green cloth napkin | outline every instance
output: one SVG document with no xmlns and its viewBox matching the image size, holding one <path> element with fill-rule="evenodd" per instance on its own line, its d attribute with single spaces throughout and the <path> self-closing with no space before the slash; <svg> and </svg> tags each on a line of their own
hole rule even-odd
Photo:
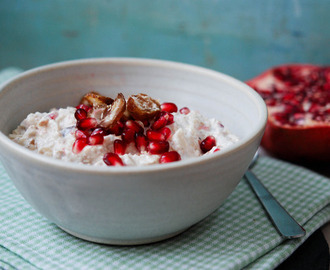
<svg viewBox="0 0 330 270">
<path fill-rule="evenodd" d="M 180 235 L 165 241 L 148 245 L 134 246 L 112 246 L 96 244 L 76 238 L 66 233 L 40 215 L 30 207 L 15 188 L 1 164 L 0 165 L 0 268 L 9 269 L 243 269 L 273 269 L 288 257 L 316 230 L 330 220 L 330 179 L 317 174 L 301 167 L 267 157 L 261 157 L 253 170 L 267 187 L 295 219 L 305 227 L 307 235 L 300 239 L 283 241 L 271 223 L 257 199 L 244 178 L 223 205 L 208 217 Z"/>
</svg>

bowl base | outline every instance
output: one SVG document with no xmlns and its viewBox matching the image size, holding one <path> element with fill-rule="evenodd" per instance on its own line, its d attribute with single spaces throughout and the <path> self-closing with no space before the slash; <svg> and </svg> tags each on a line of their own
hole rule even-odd
<svg viewBox="0 0 330 270">
<path fill-rule="evenodd" d="M 153 243 L 168 239 L 178 235 L 190 228 L 191 227 L 187 228 L 172 233 L 163 235 L 149 238 L 135 239 L 131 240 L 125 239 L 121 239 L 101 238 L 93 237 L 78 233 L 62 227 L 63 226 L 56 225 L 61 229 L 69 234 L 81 239 L 91 242 L 102 244 L 115 245 L 119 245 L 123 246 L 128 245 L 140 245 Z"/>
</svg>

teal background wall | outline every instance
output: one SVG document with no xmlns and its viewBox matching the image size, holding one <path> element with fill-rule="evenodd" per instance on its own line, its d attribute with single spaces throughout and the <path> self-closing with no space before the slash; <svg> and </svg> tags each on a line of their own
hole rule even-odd
<svg viewBox="0 0 330 270">
<path fill-rule="evenodd" d="M 324 0 L 154 0 L 108 0 L 0 0 L 0 68 L 12 66 L 28 69 L 41 65 L 65 60 L 90 57 L 118 57 L 116 56 L 155 58 L 178 61 L 206 67 L 226 73 L 242 80 L 248 79 L 270 66 L 291 62 L 305 62 L 330 65 L 330 0 Z"/>
</svg>

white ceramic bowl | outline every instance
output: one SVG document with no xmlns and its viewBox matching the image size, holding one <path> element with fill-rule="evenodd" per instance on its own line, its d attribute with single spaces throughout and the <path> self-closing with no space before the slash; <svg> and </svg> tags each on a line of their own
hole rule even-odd
<svg viewBox="0 0 330 270">
<path fill-rule="evenodd" d="M 64 62 L 45 66 L 25 72 L 0 87 L 0 144 L 1 160 L 14 184 L 28 202 L 42 215 L 66 231 L 81 238 L 96 242 L 112 244 L 137 244 L 153 242 L 173 236 L 202 220 L 219 207 L 238 184 L 259 145 L 265 127 L 267 115 L 266 107 L 262 99 L 245 84 L 223 74 L 206 69 L 189 65 L 165 61 L 127 58 L 110 58 L 106 59 L 90 59 Z M 11 141 L 8 136 L 30 112 L 47 111 L 54 107 L 75 106 L 83 95 L 92 89 L 108 96 L 114 96 L 121 91 L 125 96 L 142 92 L 160 100 L 174 102 L 180 107 L 187 106 L 192 109 L 198 110 L 207 116 L 217 118 L 233 133 L 240 137 L 240 141 L 228 149 L 206 156 L 173 163 L 140 167 L 95 167 L 64 162 L 37 154 Z"/>
</svg>

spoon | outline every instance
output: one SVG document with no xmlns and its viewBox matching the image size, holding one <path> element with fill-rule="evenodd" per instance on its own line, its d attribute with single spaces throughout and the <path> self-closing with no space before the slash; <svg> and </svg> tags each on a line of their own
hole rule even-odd
<svg viewBox="0 0 330 270">
<path fill-rule="evenodd" d="M 251 169 L 255 164 L 257 160 L 259 155 L 257 151 L 249 167 L 244 176 L 247 180 L 257 197 L 268 214 L 272 222 L 279 232 L 283 238 L 288 239 L 298 238 L 304 236 L 306 233 L 305 229 L 300 225 L 297 222 L 281 205 L 265 187 L 251 170 Z"/>
</svg>

